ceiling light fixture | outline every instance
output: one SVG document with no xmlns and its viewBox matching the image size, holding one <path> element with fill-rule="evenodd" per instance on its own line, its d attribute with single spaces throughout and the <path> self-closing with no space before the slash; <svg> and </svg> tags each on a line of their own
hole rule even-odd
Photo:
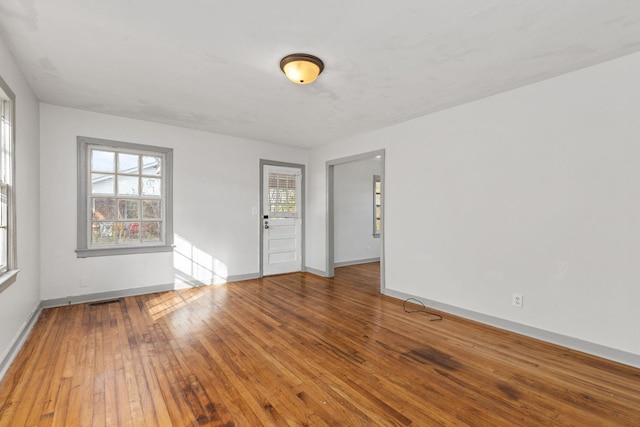
<svg viewBox="0 0 640 427">
<path fill-rule="evenodd" d="M 280 62 L 280 67 L 289 80 L 297 84 L 308 84 L 314 81 L 323 70 L 324 66 L 323 62 L 317 57 L 307 54 L 298 53 L 285 56 Z"/>
</svg>

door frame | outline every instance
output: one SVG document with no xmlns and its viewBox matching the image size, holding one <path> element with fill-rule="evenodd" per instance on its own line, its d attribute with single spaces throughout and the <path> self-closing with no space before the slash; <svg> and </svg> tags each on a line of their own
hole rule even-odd
<svg viewBox="0 0 640 427">
<path fill-rule="evenodd" d="M 258 209 L 259 213 L 258 224 L 260 232 L 259 233 L 259 277 L 264 277 L 264 261 L 263 257 L 264 233 L 263 222 L 264 214 L 264 166 L 280 166 L 300 169 L 301 173 L 301 190 L 300 195 L 301 199 L 300 203 L 301 237 L 300 241 L 301 247 L 301 271 L 305 271 L 305 233 L 306 223 L 305 219 L 306 213 L 306 193 L 305 189 L 306 175 L 305 164 L 300 164 L 263 159 L 259 159 L 259 189 L 260 195 L 259 200 L 260 204 Z"/>
<path fill-rule="evenodd" d="M 335 166 L 369 159 L 380 156 L 381 203 L 381 220 L 380 243 L 380 293 L 385 294 L 385 259 L 384 240 L 385 228 L 384 226 L 385 218 L 385 149 L 373 151 L 359 154 L 327 161 L 326 166 L 327 192 L 326 257 L 326 273 L 327 277 L 335 277 L 335 217 L 334 187 L 335 183 L 334 170 Z"/>
</svg>

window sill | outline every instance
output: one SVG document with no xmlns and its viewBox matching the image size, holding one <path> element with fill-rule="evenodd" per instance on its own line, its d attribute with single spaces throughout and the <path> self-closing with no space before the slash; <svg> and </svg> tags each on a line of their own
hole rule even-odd
<svg viewBox="0 0 640 427">
<path fill-rule="evenodd" d="M 160 245 L 156 246 L 142 246 L 127 248 L 122 247 L 112 248 L 88 249 L 77 249 L 76 252 L 78 258 L 82 258 L 106 256 L 137 254 L 151 253 L 172 252 L 174 247 L 173 245 Z"/>
<path fill-rule="evenodd" d="M 15 270 L 10 270 L 0 275 L 0 293 L 2 292 L 12 284 L 16 281 L 19 270 L 17 269 Z"/>
</svg>

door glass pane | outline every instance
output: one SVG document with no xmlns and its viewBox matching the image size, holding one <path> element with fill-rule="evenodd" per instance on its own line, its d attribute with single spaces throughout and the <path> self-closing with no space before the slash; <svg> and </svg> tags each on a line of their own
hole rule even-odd
<svg viewBox="0 0 640 427">
<path fill-rule="evenodd" d="M 136 200 L 119 200 L 119 209 L 118 207 L 119 215 L 119 219 L 123 220 L 130 219 L 139 219 L 139 202 Z"/>
<path fill-rule="evenodd" d="M 293 217 L 297 212 L 297 175 L 279 172 L 270 172 L 268 180 L 269 190 L 268 194 L 270 198 L 268 202 L 270 215 L 277 217 Z"/>
<path fill-rule="evenodd" d="M 131 176 L 118 176 L 118 195 L 139 195 L 139 178 Z"/>
<path fill-rule="evenodd" d="M 93 220 L 116 220 L 116 200 L 109 198 L 95 198 L 92 200 L 93 204 L 92 208 L 93 214 Z"/>
<path fill-rule="evenodd" d="M 161 179 L 157 178 L 142 178 L 143 183 L 143 187 L 142 194 L 145 196 L 161 196 Z"/>
<path fill-rule="evenodd" d="M 161 219 L 161 200 L 143 200 L 143 219 Z"/>
<path fill-rule="evenodd" d="M 110 174 L 105 174 L 91 173 L 91 194 L 98 194 L 113 195 L 115 190 L 114 189 L 115 176 Z"/>
<path fill-rule="evenodd" d="M 115 153 L 106 151 L 92 150 L 91 155 L 91 171 L 102 172 L 115 172 Z"/>
<path fill-rule="evenodd" d="M 118 172 L 128 173 L 133 174 L 139 174 L 139 155 L 124 153 L 118 153 Z"/>
<path fill-rule="evenodd" d="M 143 169 L 142 174 L 145 175 L 150 175 L 161 176 L 161 158 L 154 156 L 142 156 L 143 165 Z"/>
<path fill-rule="evenodd" d="M 141 237 L 143 241 L 160 241 L 160 222 L 149 222 L 145 221 L 141 223 L 141 231 L 142 235 Z"/>
</svg>

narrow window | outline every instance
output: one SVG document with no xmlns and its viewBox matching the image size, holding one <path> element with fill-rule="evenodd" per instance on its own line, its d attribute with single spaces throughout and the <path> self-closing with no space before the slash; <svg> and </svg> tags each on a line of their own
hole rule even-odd
<svg viewBox="0 0 640 427">
<path fill-rule="evenodd" d="M 81 257 L 171 251 L 173 244 L 171 194 L 172 149 L 85 137 L 78 137 L 79 190 L 78 247 L 77 254 Z"/>
<path fill-rule="evenodd" d="M 381 189 L 381 181 L 379 175 L 374 175 L 373 178 L 373 237 L 380 237 L 381 225 L 381 204 L 382 200 Z"/>
<path fill-rule="evenodd" d="M 15 138 L 14 134 L 15 112 L 15 95 L 1 77 L 0 80 L 0 290 L 15 281 L 15 276 L 17 272 L 16 247 L 16 238 L 15 191 L 15 167 L 14 150 Z"/>
</svg>

